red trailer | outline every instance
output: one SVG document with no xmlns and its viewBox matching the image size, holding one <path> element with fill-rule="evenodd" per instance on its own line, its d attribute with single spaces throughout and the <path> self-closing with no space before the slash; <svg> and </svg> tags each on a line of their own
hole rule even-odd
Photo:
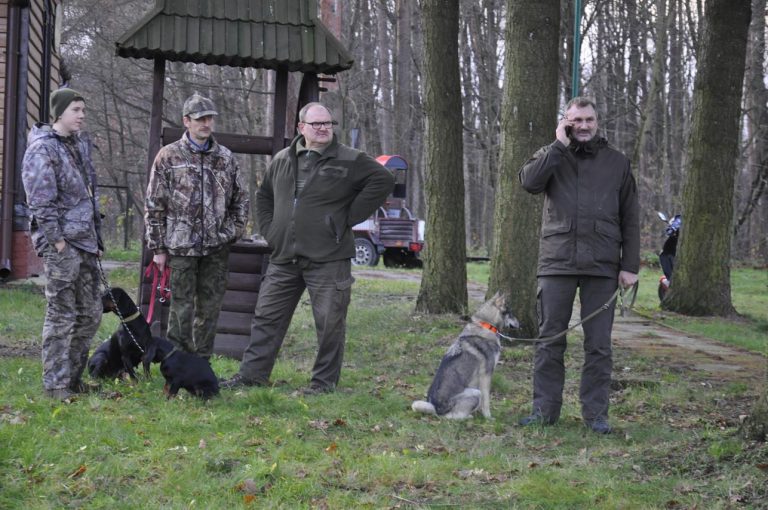
<svg viewBox="0 0 768 510">
<path fill-rule="evenodd" d="M 368 219 L 353 227 L 357 254 L 353 260 L 354 265 L 376 266 L 381 256 L 386 267 L 422 267 L 420 254 L 424 247 L 424 221 L 413 216 L 406 204 L 406 178 L 409 164 L 399 155 L 382 155 L 375 159 L 381 164 L 392 171 L 395 177 L 395 186 L 392 193 L 381 207 Z"/>
</svg>

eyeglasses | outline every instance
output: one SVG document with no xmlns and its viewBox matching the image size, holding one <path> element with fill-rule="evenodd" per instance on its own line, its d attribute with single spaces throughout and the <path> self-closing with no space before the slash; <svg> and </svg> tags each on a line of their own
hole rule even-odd
<svg viewBox="0 0 768 510">
<path fill-rule="evenodd" d="M 333 126 L 338 125 L 338 121 L 332 120 L 334 121 L 314 122 L 308 123 L 304 122 L 304 124 L 310 125 L 313 129 L 317 130 L 321 128 L 325 128 L 327 129 L 332 127 Z"/>
</svg>

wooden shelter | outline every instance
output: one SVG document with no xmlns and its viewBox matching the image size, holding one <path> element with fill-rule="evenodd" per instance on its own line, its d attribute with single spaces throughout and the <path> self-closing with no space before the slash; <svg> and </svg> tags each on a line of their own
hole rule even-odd
<svg viewBox="0 0 768 510">
<path fill-rule="evenodd" d="M 183 130 L 171 128 L 162 129 L 162 110 L 166 60 L 201 64 L 269 69 L 274 71 L 274 114 L 270 134 L 261 137 L 217 132 L 216 140 L 236 153 L 273 155 L 291 142 L 286 136 L 286 120 L 288 112 L 288 75 L 292 72 L 302 73 L 296 113 L 304 104 L 319 99 L 321 74 L 332 75 L 352 67 L 353 59 L 343 46 L 318 19 L 316 0 L 156 0 L 156 6 L 117 41 L 117 55 L 128 58 L 145 58 L 154 60 L 154 69 L 148 161 L 148 170 L 162 144 L 179 139 Z M 233 246 L 230 258 L 230 276 L 217 329 L 215 352 L 240 358 L 249 340 L 251 319 L 262 274 L 268 262 L 268 247 L 263 243 L 242 241 Z M 144 279 L 140 289 L 140 301 L 145 308 L 149 305 L 151 292 L 150 281 Z M 167 322 L 167 308 L 163 306 L 162 327 L 164 332 Z M 151 254 L 145 253 L 143 266 L 151 260 Z"/>
<path fill-rule="evenodd" d="M 33 124 L 40 121 L 47 122 L 49 115 L 49 94 L 60 80 L 59 71 L 58 41 L 61 18 L 61 0 L 0 0 L 0 121 L 2 125 L 0 132 L 0 254 L 0 278 L 24 278 L 42 273 L 43 268 L 41 260 L 32 249 L 28 228 L 28 216 L 25 204 L 25 194 L 21 177 L 21 167 L 26 145 L 27 133 Z"/>
</svg>

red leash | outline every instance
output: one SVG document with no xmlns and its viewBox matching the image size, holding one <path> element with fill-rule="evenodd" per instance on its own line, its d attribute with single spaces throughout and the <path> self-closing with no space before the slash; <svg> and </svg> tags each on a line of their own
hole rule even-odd
<svg viewBox="0 0 768 510">
<path fill-rule="evenodd" d="M 144 274 L 144 278 L 152 278 L 150 302 L 147 317 L 146 316 L 147 323 L 151 325 L 154 312 L 154 307 L 159 292 L 159 301 L 161 304 L 170 299 L 171 296 L 170 281 L 171 268 L 166 265 L 165 270 L 161 272 L 156 264 L 153 260 L 147 267 Z"/>
</svg>

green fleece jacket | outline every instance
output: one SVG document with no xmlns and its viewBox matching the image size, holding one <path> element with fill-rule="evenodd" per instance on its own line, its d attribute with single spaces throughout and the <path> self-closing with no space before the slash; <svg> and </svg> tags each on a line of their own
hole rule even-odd
<svg viewBox="0 0 768 510">
<path fill-rule="evenodd" d="M 304 143 L 303 136 L 298 136 L 290 146 L 275 154 L 256 196 L 256 210 L 260 233 L 265 237 L 273 251 L 270 259 L 271 263 L 290 263 L 300 256 L 315 262 L 330 262 L 354 257 L 355 250 L 352 226 L 366 219 L 383 203 L 394 187 L 394 177 L 389 171 L 368 155 L 339 143 L 335 136 L 313 167 L 300 194 L 295 196 L 298 165 L 297 144 Z"/>
</svg>

